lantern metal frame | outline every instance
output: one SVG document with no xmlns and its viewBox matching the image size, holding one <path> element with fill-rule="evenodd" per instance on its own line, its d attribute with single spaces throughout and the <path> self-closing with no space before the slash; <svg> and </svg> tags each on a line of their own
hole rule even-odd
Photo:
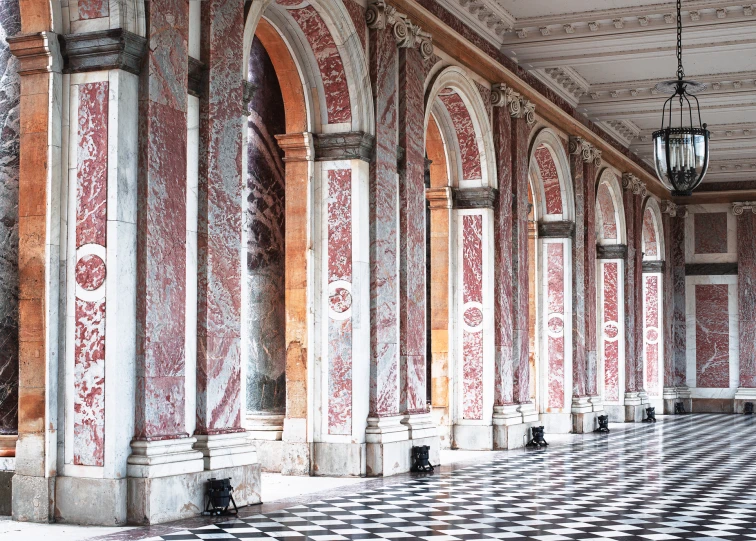
<svg viewBox="0 0 756 541">
<path fill-rule="evenodd" d="M 682 29 L 681 0 L 677 0 L 677 58 L 678 62 L 677 79 L 656 84 L 656 89 L 660 92 L 672 92 L 672 96 L 666 100 L 663 108 L 661 129 L 653 133 L 654 153 L 654 162 L 658 178 L 666 188 L 670 190 L 673 196 L 689 196 L 701 183 L 708 170 L 709 162 L 709 146 L 710 134 L 706 124 L 701 122 L 700 105 L 695 94 L 706 89 L 706 84 L 686 80 L 682 62 Z M 680 113 L 680 127 L 673 127 L 673 107 L 676 98 L 679 103 Z M 694 126 L 694 117 L 691 99 L 694 100 L 698 118 L 698 127 Z M 676 150 L 673 156 L 673 146 Z M 689 120 L 687 127 L 685 120 Z"/>
</svg>

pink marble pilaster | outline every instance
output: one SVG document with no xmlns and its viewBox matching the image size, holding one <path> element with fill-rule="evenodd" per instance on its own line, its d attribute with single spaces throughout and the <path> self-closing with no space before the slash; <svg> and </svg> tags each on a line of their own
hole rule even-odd
<svg viewBox="0 0 756 541">
<path fill-rule="evenodd" d="M 584 194 L 586 203 L 584 209 L 583 221 L 585 234 L 584 240 L 585 244 L 584 283 L 583 294 L 585 301 L 585 334 L 586 364 L 586 392 L 590 397 L 599 395 L 598 385 L 597 330 L 596 312 L 597 308 L 596 291 L 596 200 L 596 183 L 597 169 L 595 161 L 584 162 Z"/>
<path fill-rule="evenodd" d="M 547 408 L 559 411 L 565 407 L 565 324 L 564 317 L 565 309 L 564 288 L 565 282 L 564 278 L 565 252 L 563 243 L 548 243 L 546 251 L 547 277 L 546 322 L 548 366 L 547 383 L 548 387 Z"/>
<path fill-rule="evenodd" d="M 685 271 L 685 219 L 679 214 L 675 217 L 669 217 L 669 236 L 667 244 L 669 248 L 669 254 L 668 265 L 670 269 L 670 288 L 671 301 L 669 305 L 671 310 L 670 325 L 671 332 L 665 342 L 669 342 L 672 348 L 672 355 L 664 358 L 671 359 L 672 371 L 672 378 L 675 386 L 685 386 L 687 369 L 686 320 L 686 294 Z"/>
<path fill-rule="evenodd" d="M 642 235 L 643 213 L 643 204 L 645 193 L 634 194 L 633 201 L 633 206 L 634 222 L 636 237 L 636 256 L 633 263 L 634 287 L 634 308 L 635 312 L 634 317 L 635 324 L 634 329 L 634 337 L 636 361 L 634 366 L 635 370 L 634 375 L 636 387 L 641 392 L 645 390 L 644 386 L 645 384 L 643 374 L 644 370 L 643 363 L 644 327 L 643 320 L 643 298 L 644 294 L 643 283 L 642 260 Z"/>
<path fill-rule="evenodd" d="M 424 119 L 424 69 L 422 56 L 417 48 L 400 48 L 398 57 L 399 69 L 398 109 L 399 113 L 399 145 L 405 149 L 399 176 L 400 208 L 399 212 L 400 222 L 400 293 L 400 394 L 401 412 L 405 414 L 426 412 L 426 357 L 425 242 L 425 156 L 423 127 Z"/>
<path fill-rule="evenodd" d="M 483 216 L 478 214 L 462 216 L 462 298 L 462 365 L 463 379 L 462 383 L 463 419 L 476 420 L 483 420 L 483 313 L 482 309 L 483 299 Z"/>
<path fill-rule="evenodd" d="M 139 110 L 139 157 L 137 259 L 137 366 L 136 439 L 155 440 L 185 436 L 185 373 L 186 247 L 187 85 L 188 75 L 187 50 L 189 6 L 187 0 L 168 0 L 158 3 L 152 3 L 148 15 L 148 59 L 141 75 Z"/>
<path fill-rule="evenodd" d="M 515 305 L 513 327 L 513 340 L 514 398 L 516 403 L 527 403 L 531 402 L 530 391 L 529 339 L 529 301 L 528 226 L 529 204 L 528 196 L 529 180 L 528 138 L 530 129 L 526 118 L 512 118 L 512 192 L 514 199 L 514 213 L 512 222 L 513 254 L 512 269 L 513 285 L 512 298 Z"/>
<path fill-rule="evenodd" d="M 738 285 L 739 319 L 739 388 L 756 388 L 756 240 L 756 214 L 749 210 L 745 210 L 737 219 L 738 255 Z"/>
<path fill-rule="evenodd" d="M 660 280 L 658 275 L 644 275 L 643 280 L 644 304 L 644 333 L 643 339 L 645 367 L 645 378 L 644 387 L 650 398 L 659 398 L 663 394 L 659 384 L 660 354 L 660 324 L 659 301 L 659 290 Z"/>
<path fill-rule="evenodd" d="M 665 250 L 663 256 L 666 262 L 662 276 L 662 312 L 661 317 L 663 334 L 666 338 L 663 340 L 661 348 L 663 361 L 664 379 L 664 387 L 669 388 L 676 387 L 674 366 L 673 313 L 674 307 L 672 277 L 673 269 L 671 252 L 672 250 L 670 233 L 672 217 L 665 213 L 662 216 L 662 224 Z"/>
<path fill-rule="evenodd" d="M 90 252 L 105 253 L 107 230 L 108 115 L 109 103 L 109 84 L 104 82 L 79 85 L 77 144 L 76 227 L 76 250 L 75 281 L 78 286 L 75 303 L 74 358 L 74 383 L 73 416 L 74 436 L 73 441 L 74 465 L 104 466 L 105 410 L 105 340 L 106 302 L 103 287 L 106 276 L 106 263 L 100 256 Z"/>
<path fill-rule="evenodd" d="M 570 153 L 570 167 L 574 189 L 575 211 L 575 232 L 573 240 L 573 280 L 572 305 L 573 390 L 573 398 L 588 397 L 587 380 L 587 370 L 588 366 L 586 342 L 587 322 L 586 312 L 588 301 L 586 297 L 586 285 L 587 281 L 586 264 L 588 251 L 595 251 L 595 244 L 588 246 L 586 242 L 586 207 L 592 205 L 594 201 L 587 199 L 584 160 L 579 142 L 576 151 Z"/>
<path fill-rule="evenodd" d="M 636 345 L 636 312 L 637 296 L 636 291 L 640 286 L 635 270 L 637 261 L 640 257 L 640 230 L 636 227 L 635 214 L 635 200 L 637 196 L 633 194 L 632 185 L 623 190 L 623 204 L 625 215 L 628 252 L 625 268 L 624 284 L 625 320 L 625 392 L 635 392 L 639 391 L 634 375 L 636 370 L 638 349 Z"/>
<path fill-rule="evenodd" d="M 398 100 L 397 89 L 398 51 L 391 27 L 383 29 L 373 29 L 369 30 L 370 74 L 376 121 L 375 159 L 370 164 L 370 289 L 371 330 L 370 391 L 370 417 L 400 414 L 399 369 L 399 329 L 398 308 L 399 270 L 397 264 L 399 237 L 397 214 L 399 210 L 399 196 L 397 188 Z"/>
<path fill-rule="evenodd" d="M 494 314 L 495 368 L 494 405 L 499 406 L 514 403 L 513 384 L 513 340 L 515 304 L 513 294 L 513 263 L 515 256 L 513 238 L 513 212 L 512 125 L 511 115 L 506 107 L 494 107 L 493 112 L 493 135 L 496 154 L 498 181 L 498 191 L 494 206 L 494 245 Z"/>
<path fill-rule="evenodd" d="M 602 264 L 603 278 L 603 319 L 602 323 L 604 367 L 604 380 L 605 398 L 609 401 L 619 401 L 624 390 L 620 389 L 619 382 L 620 367 L 619 362 L 619 341 L 624 339 L 619 333 L 619 262 L 606 262 Z"/>
<path fill-rule="evenodd" d="M 244 0 L 209 0 L 203 3 L 201 26 L 201 61 L 206 65 L 200 104 L 200 144 L 198 226 L 198 252 L 197 407 L 197 434 L 209 435 L 241 431 L 241 267 L 242 215 L 240 205 L 242 194 L 242 177 L 243 83 L 242 79 L 244 10 Z"/>
</svg>

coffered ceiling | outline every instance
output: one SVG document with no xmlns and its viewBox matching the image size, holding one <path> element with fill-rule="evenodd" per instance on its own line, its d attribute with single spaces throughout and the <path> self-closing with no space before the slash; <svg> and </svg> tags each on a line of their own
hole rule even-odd
<svg viewBox="0 0 756 541">
<path fill-rule="evenodd" d="M 656 82 L 676 78 L 676 3 L 662 0 L 441 0 L 455 15 L 476 28 L 481 34 L 644 159 L 652 163 L 651 133 L 661 126 L 661 109 L 667 97 L 654 89 Z M 731 0 L 683 0 L 683 55 L 686 77 L 707 83 L 708 89 L 699 94 L 702 118 L 712 132 L 711 166 L 704 182 L 756 181 L 756 4 Z"/>
</svg>

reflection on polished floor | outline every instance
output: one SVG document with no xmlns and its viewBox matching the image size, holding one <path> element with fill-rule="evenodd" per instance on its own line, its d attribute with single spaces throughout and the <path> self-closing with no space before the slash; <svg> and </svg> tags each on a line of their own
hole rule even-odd
<svg viewBox="0 0 756 541">
<path fill-rule="evenodd" d="M 375 480 L 292 501 L 253 507 L 243 510 L 238 519 L 201 519 L 149 529 L 136 529 L 100 538 L 110 540 L 140 539 L 163 540 L 281 538 L 335 541 L 354 539 L 420 539 L 436 541 L 463 541 L 524 538 L 545 541 L 601 539 L 666 541 L 675 539 L 736 541 L 756 539 L 756 434 L 754 417 L 729 415 L 691 415 L 660 418 L 656 424 L 614 425 L 611 435 L 589 435 L 544 450 L 500 453 L 491 461 L 444 468 L 437 474 Z"/>
</svg>

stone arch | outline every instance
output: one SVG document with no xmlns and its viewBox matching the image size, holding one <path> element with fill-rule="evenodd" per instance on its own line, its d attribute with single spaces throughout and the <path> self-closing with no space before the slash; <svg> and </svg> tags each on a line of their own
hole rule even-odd
<svg viewBox="0 0 756 541">
<path fill-rule="evenodd" d="M 536 401 L 540 413 L 547 416 L 545 422 L 550 423 L 548 415 L 555 414 L 554 422 L 559 423 L 559 415 L 570 414 L 572 397 L 572 300 L 572 241 L 566 230 L 574 219 L 574 197 L 568 159 L 563 142 L 553 130 L 545 126 L 537 132 L 531 141 L 529 155 L 529 176 L 533 205 L 533 218 L 536 222 L 534 260 L 530 262 L 535 270 L 533 304 L 536 314 L 532 327 L 534 334 L 532 341 L 535 345 L 533 365 L 536 371 Z M 542 236 L 539 229 L 548 229 L 555 222 L 564 222 L 563 232 L 548 231 Z M 569 427 L 559 424 L 551 425 L 553 430 L 569 431 Z"/>
<path fill-rule="evenodd" d="M 664 241 L 662 216 L 658 201 L 652 197 L 648 197 L 645 202 L 643 208 L 642 241 L 643 261 L 664 261 Z"/>
<path fill-rule="evenodd" d="M 439 117 L 449 116 L 450 122 L 445 123 L 452 126 L 460 158 L 458 167 L 449 169 L 452 185 L 456 187 L 471 187 L 480 186 L 497 188 L 495 157 L 489 117 L 481 96 L 474 83 L 461 67 L 451 66 L 439 71 L 426 93 L 426 110 L 423 133 L 427 133 L 430 115 L 434 113 L 443 130 L 444 121 Z M 447 115 L 442 114 L 440 107 L 446 109 Z"/>
<path fill-rule="evenodd" d="M 531 143 L 529 156 L 530 174 L 533 179 L 532 184 L 534 191 L 534 203 L 537 207 L 536 214 L 541 221 L 574 221 L 574 197 L 568 159 L 562 142 L 553 130 L 549 128 L 542 128 L 537 134 Z"/>
<path fill-rule="evenodd" d="M 273 25 L 286 43 L 291 55 L 294 59 L 305 89 L 304 95 L 307 105 L 307 131 L 318 133 L 325 131 L 336 132 L 360 131 L 372 135 L 376 132 L 367 60 L 360 36 L 347 8 L 342 1 L 323 1 L 261 0 L 253 2 L 246 18 L 244 34 L 244 59 L 242 70 L 248 65 L 250 47 L 263 17 Z M 321 76 L 321 72 L 326 66 L 320 62 L 330 62 L 337 75 L 327 78 Z M 327 47 L 335 46 L 337 52 L 329 54 L 319 50 L 320 46 Z M 315 96 L 310 92 L 310 88 L 316 88 Z"/>
<path fill-rule="evenodd" d="M 624 212 L 621 186 L 616 174 L 609 168 L 604 168 L 598 178 L 598 184 L 596 192 L 596 202 L 597 208 L 596 217 L 597 245 L 627 244 Z"/>
</svg>

